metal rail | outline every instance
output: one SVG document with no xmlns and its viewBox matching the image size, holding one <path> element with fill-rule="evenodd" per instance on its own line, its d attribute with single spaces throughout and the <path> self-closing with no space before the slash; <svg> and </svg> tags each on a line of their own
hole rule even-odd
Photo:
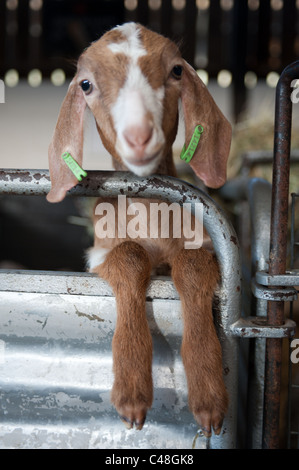
<svg viewBox="0 0 299 470">
<path fill-rule="evenodd" d="M 270 326 L 266 318 L 268 301 L 292 301 L 298 297 L 298 291 L 292 286 L 297 286 L 299 271 L 293 270 L 281 274 L 269 275 L 270 227 L 272 192 L 272 185 L 265 180 L 258 178 L 250 178 L 247 169 L 240 178 L 227 183 L 221 190 L 223 197 L 238 203 L 244 200 L 248 201 L 250 217 L 251 241 L 251 259 L 248 268 L 251 273 L 251 292 L 254 296 L 250 302 L 251 310 L 257 316 L 241 318 L 238 322 L 238 327 L 244 338 L 254 338 L 254 342 L 251 342 L 249 354 L 251 358 L 248 381 L 247 444 L 249 448 L 261 448 L 263 440 L 263 418 L 265 370 L 265 338 L 282 338 L 286 336 L 293 337 L 295 333 L 296 325 L 293 320 L 286 320 L 282 326 Z M 263 151 L 248 153 L 248 168 L 257 163 L 273 163 L 273 151 L 270 162 L 270 154 Z M 242 324 L 246 326 L 249 321 L 255 334 L 262 324 L 264 338 L 262 334 L 255 335 L 249 330 L 242 328 Z M 297 159 L 297 152 L 292 151 L 291 159 Z M 257 328 L 252 327 L 255 322 Z"/>
<path fill-rule="evenodd" d="M 274 146 L 272 193 L 271 220 L 269 266 L 269 276 L 285 274 L 286 268 L 287 245 L 288 237 L 288 207 L 290 160 L 292 110 L 291 93 L 291 81 L 299 77 L 299 60 L 285 68 L 279 80 L 276 90 Z M 266 346 L 265 385 L 264 408 L 263 448 L 279 448 L 279 424 L 282 348 L 282 339 L 267 339 Z M 284 300 L 268 302 L 267 318 L 270 325 L 277 326 L 284 324 Z"/>
<path fill-rule="evenodd" d="M 176 178 L 157 176 L 138 178 L 130 173 L 109 171 L 105 172 L 89 171 L 86 179 L 70 191 L 68 195 L 98 197 L 116 197 L 120 194 L 130 197 L 153 198 L 181 204 L 199 202 L 203 204 L 203 219 L 204 225 L 210 236 L 221 268 L 222 282 L 217 293 L 218 303 L 217 329 L 222 344 L 224 369 L 227 373 L 225 378 L 230 397 L 230 408 L 225 423 L 225 431 L 220 438 L 213 436 L 208 444 L 212 448 L 231 448 L 236 446 L 236 408 L 238 399 L 237 388 L 238 337 L 247 338 L 280 338 L 293 335 L 295 326 L 293 322 L 287 322 L 280 325 L 271 325 L 267 321 L 251 317 L 240 320 L 241 304 L 241 272 L 238 240 L 232 227 L 225 215 L 212 199 L 202 191 Z M 108 285 L 91 274 L 49 273 L 9 270 L 11 271 L 0 271 L 0 291 L 66 293 L 84 295 L 112 295 Z M 0 175 L 0 193 L 8 195 L 46 195 L 50 189 L 50 180 L 48 171 L 32 170 L 1 170 Z M 161 298 L 160 288 L 166 292 L 166 297 L 177 298 L 172 283 L 153 280 L 148 293 L 149 298 Z"/>
<path fill-rule="evenodd" d="M 211 198 L 197 188 L 175 178 L 156 176 L 145 178 L 138 178 L 130 173 L 109 171 L 105 172 L 90 171 L 84 181 L 71 190 L 69 194 L 74 196 L 107 197 L 116 197 L 121 194 L 130 197 L 153 198 L 181 204 L 199 202 L 203 204 L 203 223 L 212 240 L 221 270 L 221 282 L 217 294 L 218 301 L 216 325 L 223 352 L 223 366 L 225 373 L 225 381 L 230 399 L 229 409 L 226 417 L 222 435 L 210 437 L 209 448 L 236 448 L 237 405 L 238 397 L 237 393 L 238 371 L 238 339 L 231 328 L 239 319 L 241 308 L 241 273 L 238 241 L 233 228 L 222 211 Z M 46 195 L 50 188 L 50 180 L 48 171 L 28 170 L 21 171 L 15 170 L 2 170 L 0 174 L 0 193 L 8 195 Z M 0 276 L 0 290 L 1 290 L 18 289 L 18 276 L 22 276 L 23 288 L 32 290 L 39 282 L 33 282 L 33 274 L 29 275 L 26 282 L 26 274 L 21 272 L 3 272 Z M 61 289 L 66 290 L 66 281 L 60 283 Z M 8 274 L 14 278 L 8 284 Z M 45 280 L 43 284 L 49 290 L 49 285 Z M 53 288 L 57 290 L 57 283 L 54 282 Z M 89 284 L 94 278 L 88 277 Z M 107 287 L 103 286 L 105 292 Z M 40 275 L 39 280 L 43 280 Z"/>
</svg>

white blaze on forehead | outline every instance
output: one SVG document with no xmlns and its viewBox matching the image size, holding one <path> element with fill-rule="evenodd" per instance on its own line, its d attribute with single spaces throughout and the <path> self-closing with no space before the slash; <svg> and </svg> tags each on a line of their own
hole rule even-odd
<svg viewBox="0 0 299 470">
<path fill-rule="evenodd" d="M 132 62 L 136 64 L 139 58 L 146 55 L 147 53 L 140 40 L 139 34 L 139 30 L 134 23 L 129 23 L 114 29 L 118 31 L 126 38 L 124 41 L 117 43 L 112 43 L 107 46 L 115 54 L 119 53 L 124 54 L 131 59 Z"/>
<path fill-rule="evenodd" d="M 163 108 L 164 86 L 154 91 L 148 82 L 147 78 L 143 75 L 140 69 L 137 65 L 131 65 L 130 67 L 128 76 L 124 86 L 119 92 L 118 97 L 112 110 L 112 114 L 116 126 L 116 130 L 123 131 L 125 127 L 130 125 L 139 124 L 145 119 L 148 113 L 152 116 L 152 124 L 157 128 L 161 126 Z"/>
</svg>

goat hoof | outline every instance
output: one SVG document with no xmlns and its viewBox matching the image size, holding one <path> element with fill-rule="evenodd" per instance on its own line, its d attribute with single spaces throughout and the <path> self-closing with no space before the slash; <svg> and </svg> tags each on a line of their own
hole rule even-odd
<svg viewBox="0 0 299 470">
<path fill-rule="evenodd" d="M 201 426 L 200 425 L 200 429 L 203 434 L 206 438 L 210 438 L 212 434 L 211 431 L 211 429 L 206 429 L 205 427 Z"/>
<path fill-rule="evenodd" d="M 121 420 L 125 425 L 127 429 L 132 429 L 134 423 L 125 416 L 123 416 L 119 415 L 119 416 Z"/>
<path fill-rule="evenodd" d="M 213 430 L 215 435 L 219 435 L 221 432 L 223 420 L 223 416 L 216 415 L 212 415 L 212 414 L 208 412 L 203 411 L 197 414 L 196 413 L 195 418 L 202 432 L 206 438 L 207 438 L 211 437 L 212 433 L 212 429 Z"/>
<path fill-rule="evenodd" d="M 119 416 L 121 420 L 125 425 L 127 429 L 131 429 L 135 426 L 136 430 L 140 430 L 142 429 L 146 419 L 146 412 L 142 410 L 138 411 L 131 410 L 126 410 L 126 412 L 124 413 L 119 414 Z"/>
</svg>

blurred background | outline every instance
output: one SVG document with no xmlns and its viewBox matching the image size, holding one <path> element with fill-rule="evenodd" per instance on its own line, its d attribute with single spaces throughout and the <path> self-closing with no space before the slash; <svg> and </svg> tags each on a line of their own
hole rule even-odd
<svg viewBox="0 0 299 470">
<path fill-rule="evenodd" d="M 110 28 L 126 21 L 138 21 L 178 42 L 185 59 L 195 67 L 227 117 L 235 124 L 253 119 L 256 124 L 267 119 L 273 122 L 275 88 L 279 75 L 284 67 L 296 59 L 299 53 L 299 2 L 295 0 L 187 0 L 0 0 L 0 78 L 4 83 L 5 104 L 0 105 L 0 167 L 47 168 L 47 149 L 68 84 L 75 71 L 76 60 L 84 48 Z M 85 167 L 99 169 L 99 156 L 89 152 L 86 156 Z M 110 168 L 110 160 L 102 150 L 101 168 Z"/>
</svg>

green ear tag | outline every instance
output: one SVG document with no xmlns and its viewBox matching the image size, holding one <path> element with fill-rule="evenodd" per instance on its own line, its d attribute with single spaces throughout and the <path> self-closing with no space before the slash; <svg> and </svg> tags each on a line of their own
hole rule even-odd
<svg viewBox="0 0 299 470">
<path fill-rule="evenodd" d="M 184 145 L 181 153 L 180 158 L 188 163 L 190 163 L 191 160 L 194 155 L 195 152 L 199 142 L 201 136 L 204 130 L 202 126 L 198 125 L 195 129 L 188 147 L 186 151 L 185 145 Z"/>
<path fill-rule="evenodd" d="M 68 152 L 64 152 L 62 155 L 62 157 L 65 162 L 75 176 L 78 180 L 78 181 L 82 181 L 82 177 L 86 177 L 87 176 L 87 172 L 83 170 L 73 157 Z"/>
</svg>

